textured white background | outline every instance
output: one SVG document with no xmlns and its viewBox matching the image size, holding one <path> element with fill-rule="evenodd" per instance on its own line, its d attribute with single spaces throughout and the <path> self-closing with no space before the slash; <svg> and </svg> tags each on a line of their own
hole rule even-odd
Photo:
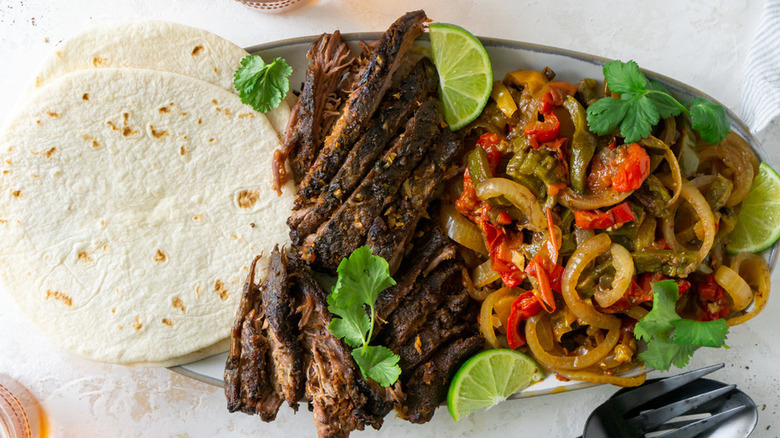
<svg viewBox="0 0 780 438">
<path fill-rule="evenodd" d="M 760 17 L 762 1 L 732 0 L 593 1 L 589 0 L 542 1 L 432 0 L 312 0 L 295 11 L 277 15 L 262 14 L 229 0 L 0 0 L 0 124 L 4 123 L 41 60 L 60 41 L 93 25 L 137 18 L 165 19 L 208 29 L 242 46 L 341 29 L 346 32 L 383 30 L 402 12 L 423 7 L 433 20 L 460 24 L 478 35 L 528 41 L 624 60 L 635 59 L 641 66 L 693 85 L 737 111 L 745 58 Z M 5 292 L 0 289 L 0 373 L 8 373 L 30 388 L 42 403 L 50 422 L 51 436 L 103 437 L 116 436 L 181 437 L 237 436 L 315 436 L 315 430 L 305 406 L 297 415 L 283 407 L 275 423 L 267 424 L 241 414 L 227 414 L 222 390 L 160 369 L 136 369 L 91 363 L 64 353 L 42 338 L 19 313 Z M 354 436 L 427 436 L 446 437 L 471 436 L 549 436 L 572 437 L 580 434 L 587 415 L 616 389 L 606 386 L 568 393 L 509 402 L 455 424 L 441 408 L 429 425 L 413 426 L 390 415 L 381 431 L 368 431 Z M 744 326 L 734 328 L 729 338 L 730 350 L 697 352 L 693 367 L 724 361 L 728 366 L 713 377 L 736 384 L 754 398 L 759 407 L 759 425 L 753 437 L 780 436 L 780 385 L 777 365 L 780 360 L 780 338 L 773 323 L 780 314 L 780 299 L 774 296 L 764 314 Z M 780 161 L 780 131 L 777 120 L 758 136 L 776 168 Z M 780 284 L 777 274 L 772 283 Z"/>
</svg>

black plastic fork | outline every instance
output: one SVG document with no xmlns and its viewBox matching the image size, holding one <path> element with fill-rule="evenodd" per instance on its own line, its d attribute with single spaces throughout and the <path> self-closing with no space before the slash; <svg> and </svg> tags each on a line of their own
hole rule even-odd
<svg viewBox="0 0 780 438">
<path fill-rule="evenodd" d="M 724 364 L 718 364 L 667 378 L 647 383 L 639 387 L 621 391 L 594 410 L 588 419 L 581 438 L 643 437 L 648 433 L 668 430 L 668 432 L 655 436 L 659 438 L 691 438 L 722 424 L 755 405 L 742 391 L 736 391 L 740 397 L 731 397 L 735 391 L 735 385 L 725 385 L 702 377 L 724 367 Z M 704 414 L 705 418 L 677 422 L 672 425 L 666 423 L 675 418 L 691 413 Z M 744 436 L 749 434 L 751 430 L 747 430 Z"/>
</svg>

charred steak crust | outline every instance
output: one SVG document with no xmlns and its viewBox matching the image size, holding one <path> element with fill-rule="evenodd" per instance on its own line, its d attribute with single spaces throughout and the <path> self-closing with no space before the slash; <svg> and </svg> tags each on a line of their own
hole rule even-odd
<svg viewBox="0 0 780 438">
<path fill-rule="evenodd" d="M 460 339 L 437 351 L 431 359 L 419 366 L 405 383 L 405 400 L 397 408 L 398 416 L 413 423 L 424 423 L 430 421 L 437 406 L 445 400 L 448 384 L 455 372 L 466 359 L 484 348 L 484 340 L 479 334 L 466 338 Z"/>
<path fill-rule="evenodd" d="M 354 61 L 351 51 L 341 39 L 340 32 L 336 31 L 332 34 L 323 34 L 314 42 L 307 53 L 308 64 L 301 93 L 292 110 L 288 123 L 282 148 L 275 151 L 273 168 L 274 176 L 274 189 L 281 194 L 281 188 L 288 178 L 284 161 L 289 155 L 294 176 L 298 182 L 313 162 L 316 157 L 322 142 L 322 134 L 323 114 L 329 97 L 335 92 L 343 77 Z"/>
<path fill-rule="evenodd" d="M 314 198 L 336 173 L 355 142 L 365 130 L 369 120 L 379 105 L 385 92 L 390 85 L 393 74 L 416 38 L 423 32 L 423 25 L 427 17 L 422 10 L 408 13 L 396 20 L 382 36 L 368 61 L 359 74 L 355 84 L 341 116 L 335 124 L 331 133 L 327 138 L 314 164 L 300 183 L 297 205 L 307 205 L 306 200 Z"/>
<path fill-rule="evenodd" d="M 404 254 L 404 249 L 409 242 L 416 228 L 417 223 L 425 213 L 431 200 L 436 193 L 435 189 L 448 173 L 448 169 L 455 166 L 464 149 L 462 139 L 458 135 L 445 130 L 438 142 L 412 174 L 402 185 L 402 189 L 382 214 L 376 217 L 368 232 L 366 244 L 371 247 L 374 253 L 386 259 L 390 266 L 391 275 L 398 269 Z"/>
<path fill-rule="evenodd" d="M 399 307 L 390 317 L 387 324 L 383 327 L 384 338 L 383 343 L 392 349 L 406 343 L 419 329 L 426 321 L 428 317 L 438 309 L 453 289 L 460 288 L 462 283 L 460 276 L 462 272 L 459 264 L 455 262 L 448 262 L 443 264 L 436 270 L 426 277 L 418 277 L 411 294 L 407 296 Z"/>
<path fill-rule="evenodd" d="M 363 430 L 366 425 L 381 426 L 384 415 L 378 415 L 368 410 L 365 385 L 357 384 L 362 376 L 350 353 L 350 349 L 340 340 L 334 337 L 327 328 L 333 316 L 327 310 L 326 293 L 316 281 L 307 267 L 300 263 L 294 263 L 290 268 L 290 272 L 301 294 L 311 307 L 309 315 L 302 323 L 302 340 L 306 353 L 306 397 L 311 403 L 316 426 L 320 437 L 338 437 L 347 436 L 352 430 Z"/>
<path fill-rule="evenodd" d="M 395 276 L 397 284 L 381 292 L 375 305 L 377 318 L 380 323 L 386 322 L 402 301 L 412 290 L 418 278 L 438 256 L 449 249 L 452 244 L 450 240 L 436 223 L 429 228 L 421 231 L 423 235 L 413 241 L 413 250 L 410 256 L 402 264 Z"/>
<path fill-rule="evenodd" d="M 337 31 L 330 35 L 324 34 L 312 47 L 306 56 L 311 62 L 306 74 L 303 89 L 298 101 L 301 105 L 301 111 L 299 115 L 303 123 L 294 127 L 292 131 L 288 130 L 293 140 L 298 139 L 298 148 L 293 148 L 291 158 L 292 169 L 297 180 L 301 179 L 316 158 L 322 143 L 322 125 L 324 121 L 324 112 L 329 97 L 336 92 L 342 78 L 349 69 L 354 59 L 351 51 L 341 39 L 340 33 Z"/>
<path fill-rule="evenodd" d="M 286 256 L 277 246 L 269 257 L 268 275 L 261 288 L 264 307 L 266 333 L 268 338 L 272 361 L 275 374 L 273 382 L 276 390 L 291 407 L 297 410 L 298 402 L 303 397 L 303 354 L 298 339 L 298 317 L 295 313 L 295 298 L 290 290 L 289 285 L 286 264 Z"/>
<path fill-rule="evenodd" d="M 239 410 L 248 414 L 258 414 L 263 421 L 269 422 L 274 420 L 282 401 L 271 381 L 274 370 L 271 362 L 269 340 L 262 334 L 263 316 L 261 289 L 254 283 L 255 269 L 259 256 L 253 262 L 245 285 L 237 316 L 231 331 L 231 344 L 224 375 L 227 403 L 230 413 Z"/>
<path fill-rule="evenodd" d="M 440 130 L 441 115 L 436 101 L 430 98 L 415 112 L 414 117 L 407 123 L 403 136 L 398 138 L 393 145 L 384 155 L 350 197 L 336 212 L 303 247 L 301 258 L 318 266 L 335 271 L 341 260 L 361 245 L 373 220 L 391 200 L 404 180 L 408 177 L 427 151 L 429 146 L 438 135 Z"/>
<path fill-rule="evenodd" d="M 413 369 L 424 361 L 428 360 L 437 349 L 454 339 L 461 336 L 476 333 L 473 322 L 476 318 L 477 307 L 472 305 L 472 301 L 465 289 L 461 287 L 460 290 L 448 296 L 442 306 L 426 319 L 420 330 L 402 345 L 392 348 L 400 357 L 399 365 L 404 373 Z"/>
<path fill-rule="evenodd" d="M 371 121 L 370 125 L 349 153 L 344 163 L 330 182 L 312 204 L 295 209 L 288 220 L 291 231 L 290 236 L 294 245 L 299 245 L 304 237 L 316 231 L 317 227 L 327 219 L 328 215 L 340 206 L 370 169 L 376 159 L 401 126 L 412 114 L 415 109 L 430 95 L 436 91 L 438 80 L 434 65 L 426 58 L 417 63 L 408 76 L 403 79 L 399 87 L 388 92 L 383 102 Z"/>
</svg>

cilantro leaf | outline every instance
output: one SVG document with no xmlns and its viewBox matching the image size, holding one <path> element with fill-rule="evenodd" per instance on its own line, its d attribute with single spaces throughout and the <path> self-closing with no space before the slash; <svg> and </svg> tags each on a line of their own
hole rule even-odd
<svg viewBox="0 0 780 438">
<path fill-rule="evenodd" d="M 679 345 L 668 339 L 661 337 L 649 341 L 647 350 L 637 355 L 645 364 L 654 368 L 660 371 L 667 371 L 673 363 L 677 368 L 684 368 L 688 363 L 690 358 L 698 347 L 690 345 Z"/>
<path fill-rule="evenodd" d="M 241 60 L 241 65 L 234 74 L 234 85 L 243 103 L 251 105 L 256 111 L 264 113 L 279 106 L 289 90 L 289 79 L 292 69 L 283 58 L 277 58 L 268 65 L 259 55 L 248 55 Z"/>
<path fill-rule="evenodd" d="M 630 106 L 629 101 L 615 99 L 610 97 L 606 97 L 598 100 L 587 108 L 587 119 L 590 130 L 599 135 L 605 135 L 615 130 L 624 118 Z"/>
<path fill-rule="evenodd" d="M 653 126 L 659 122 L 659 114 L 655 107 L 654 103 L 645 95 L 631 97 L 628 101 L 630 105 L 625 117 L 620 124 L 621 135 L 625 138 L 625 143 L 632 143 L 640 140 L 650 135 Z"/>
<path fill-rule="evenodd" d="M 345 343 L 354 348 L 351 353 L 363 376 L 374 380 L 383 386 L 390 386 L 397 380 L 401 373 L 398 362 L 401 358 L 386 347 L 368 345 L 372 337 L 375 320 L 375 303 L 378 296 L 384 289 L 396 284 L 390 275 L 388 263 L 384 258 L 373 255 L 370 247 L 366 246 L 357 249 L 348 257 L 342 260 L 338 268 L 338 278 L 332 292 L 327 296 L 328 310 L 337 316 L 332 319 L 328 327 L 329 331 L 337 338 L 343 339 Z M 367 307 L 371 312 L 366 312 Z"/>
<path fill-rule="evenodd" d="M 650 80 L 647 85 L 648 93 L 646 96 L 654 103 L 656 110 L 661 118 L 665 118 L 678 115 L 682 112 L 685 108 L 670 95 L 668 90 L 661 82 Z"/>
<path fill-rule="evenodd" d="M 691 105 L 690 114 L 693 128 L 699 132 L 703 140 L 710 144 L 719 144 L 730 132 L 730 126 L 727 120 L 725 111 L 722 106 L 714 104 L 714 103 L 702 98 L 697 98 L 692 101 Z"/>
<path fill-rule="evenodd" d="M 343 308 L 361 304 L 372 306 L 381 291 L 396 284 L 389 273 L 389 265 L 384 258 L 372 255 L 371 247 L 365 246 L 354 250 L 349 257 L 342 260 L 337 270 L 338 274 L 338 279 L 333 291 L 334 302 Z"/>
<path fill-rule="evenodd" d="M 638 94 L 643 93 L 646 89 L 647 80 L 644 75 L 640 70 L 636 62 L 632 61 L 625 63 L 618 61 L 614 61 L 605 64 L 603 68 L 603 73 L 610 91 L 616 93 L 625 93 Z"/>
<path fill-rule="evenodd" d="M 694 99 L 689 109 L 674 98 L 660 82 L 647 80 L 634 61 L 626 62 L 614 61 L 605 64 L 603 68 L 604 76 L 610 91 L 621 94 L 621 99 L 605 97 L 598 100 L 587 108 L 587 119 L 590 130 L 596 134 L 603 135 L 610 133 L 618 126 L 627 143 L 637 141 L 650 135 L 652 129 L 661 119 L 685 113 L 691 117 L 693 129 L 699 131 L 703 139 L 711 144 L 718 144 L 731 130 L 723 108 L 705 99 L 700 98 Z"/>
<path fill-rule="evenodd" d="M 339 318 L 333 318 L 328 327 L 332 334 L 338 338 L 343 338 L 346 343 L 352 347 L 359 347 L 363 345 L 366 340 L 365 337 L 371 328 L 371 321 L 362 305 L 354 306 L 345 309 L 330 305 L 327 310 L 341 317 Z"/>
<path fill-rule="evenodd" d="M 362 372 L 364 377 L 372 379 L 384 387 L 390 386 L 396 382 L 402 371 L 398 365 L 400 357 L 392 352 L 389 348 L 382 346 L 367 346 L 363 348 L 357 348 L 352 351 L 352 356 Z"/>
<path fill-rule="evenodd" d="M 677 283 L 672 280 L 663 280 L 655 283 L 652 287 L 654 293 L 652 310 L 636 324 L 634 331 L 635 336 L 650 343 L 652 339 L 660 334 L 673 328 L 672 321 L 681 319 L 675 310 L 675 304 L 679 297 L 679 295 Z"/>
<path fill-rule="evenodd" d="M 727 323 L 723 319 L 705 322 L 683 319 L 675 312 L 675 306 L 679 296 L 678 284 L 672 280 L 664 280 L 655 283 L 652 287 L 654 293 L 653 306 L 652 310 L 636 324 L 634 331 L 636 338 L 647 341 L 647 350 L 639 354 L 639 358 L 646 364 L 662 371 L 667 371 L 672 364 L 681 369 L 687 365 L 690 358 L 699 346 L 715 347 L 716 348 L 725 346 L 725 337 L 728 331 Z"/>
<path fill-rule="evenodd" d="M 726 336 L 729 330 L 725 319 L 720 319 L 712 321 L 697 321 L 685 319 L 681 319 L 671 322 L 674 328 L 673 337 L 674 342 L 679 345 L 684 344 L 717 348 L 724 347 Z"/>
</svg>

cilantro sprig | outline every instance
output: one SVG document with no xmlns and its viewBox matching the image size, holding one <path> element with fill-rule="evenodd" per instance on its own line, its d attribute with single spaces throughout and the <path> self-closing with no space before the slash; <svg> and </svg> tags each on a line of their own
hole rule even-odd
<svg viewBox="0 0 780 438">
<path fill-rule="evenodd" d="M 338 280 L 327 300 L 328 310 L 338 316 L 332 319 L 329 325 L 330 332 L 353 348 L 351 354 L 365 378 L 373 379 L 383 386 L 390 386 L 396 382 L 401 373 L 398 363 L 401 358 L 388 348 L 380 345 L 369 346 L 375 323 L 375 304 L 380 292 L 387 288 L 396 284 L 390 275 L 388 263 L 384 258 L 373 255 L 370 247 L 366 246 L 357 249 L 347 258 L 343 259 L 338 268 Z"/>
<path fill-rule="evenodd" d="M 647 342 L 647 350 L 639 354 L 639 358 L 647 365 L 655 368 L 660 371 L 666 371 L 673 365 L 679 368 L 685 367 L 688 363 L 690 358 L 697 349 L 702 346 L 715 348 L 726 347 L 725 342 L 728 329 L 727 322 L 723 319 L 711 321 L 696 321 L 682 318 L 675 312 L 675 304 L 679 297 L 678 284 L 672 280 L 663 280 L 654 284 L 652 288 L 654 294 L 653 309 L 636 324 L 634 331 L 636 337 Z"/>
<path fill-rule="evenodd" d="M 264 113 L 279 106 L 289 90 L 289 77 L 292 73 L 292 69 L 283 58 L 277 58 L 267 65 L 259 55 L 248 55 L 241 60 L 241 65 L 234 74 L 234 85 L 243 103 L 251 105 L 256 111 Z"/>
<path fill-rule="evenodd" d="M 659 82 L 647 79 L 633 60 L 628 62 L 615 61 L 604 64 L 603 73 L 611 92 L 620 93 L 620 99 L 606 97 L 598 100 L 587 108 L 587 120 L 591 131 L 601 135 L 607 134 L 619 127 L 621 134 L 627 143 L 638 141 L 650 135 L 652 129 L 661 119 L 685 113 L 691 117 L 693 129 L 699 132 L 702 139 L 711 144 L 720 143 L 730 131 L 730 126 L 727 120 L 725 111 L 722 107 L 702 98 L 695 98 L 688 108 L 672 97 L 664 85 Z"/>
</svg>

